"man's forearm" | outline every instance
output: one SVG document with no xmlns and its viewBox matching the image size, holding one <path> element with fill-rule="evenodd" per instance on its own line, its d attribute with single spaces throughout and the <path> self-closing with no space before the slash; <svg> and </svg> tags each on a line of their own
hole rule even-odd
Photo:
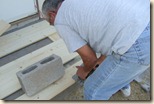
<svg viewBox="0 0 154 104">
<path fill-rule="evenodd" d="M 82 58 L 84 64 L 84 68 L 86 72 L 88 72 L 92 70 L 97 61 L 97 57 L 90 57 L 88 58 Z"/>
<path fill-rule="evenodd" d="M 75 66 L 78 68 L 77 73 L 78 76 L 82 79 L 86 79 L 89 74 L 90 73 L 92 69 L 96 69 L 95 65 L 96 67 L 96 65 L 101 63 L 105 58 L 106 57 L 102 55 L 102 56 L 97 59 L 96 53 L 92 50 L 90 46 L 86 45 L 84 45 L 84 46 L 77 50 L 77 53 L 81 56 L 84 66 Z"/>
<path fill-rule="evenodd" d="M 77 50 L 78 53 L 81 57 L 83 61 L 84 66 L 83 66 L 85 71 L 87 72 L 91 71 L 91 70 L 97 61 L 97 57 L 94 51 L 87 45 L 84 46 Z"/>
</svg>

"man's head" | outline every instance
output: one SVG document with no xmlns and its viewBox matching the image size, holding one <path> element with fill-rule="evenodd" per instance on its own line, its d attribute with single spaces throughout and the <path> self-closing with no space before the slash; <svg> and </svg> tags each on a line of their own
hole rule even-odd
<svg viewBox="0 0 154 104">
<path fill-rule="evenodd" d="M 45 19 L 52 25 L 54 25 L 55 18 L 59 8 L 61 4 L 64 0 L 45 0 L 42 6 L 42 11 Z"/>
</svg>

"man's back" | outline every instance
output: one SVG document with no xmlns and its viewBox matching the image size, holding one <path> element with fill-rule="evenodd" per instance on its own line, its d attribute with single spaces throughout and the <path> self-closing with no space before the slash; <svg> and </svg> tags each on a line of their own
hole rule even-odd
<svg viewBox="0 0 154 104">
<path fill-rule="evenodd" d="M 61 6 L 56 17 L 55 26 L 57 29 L 60 35 L 64 40 L 68 47 L 69 51 L 74 51 L 81 47 L 83 45 L 87 43 L 92 47 L 95 51 L 96 52 L 108 55 L 113 51 L 117 53 L 122 54 L 127 51 L 139 36 L 142 32 L 148 23 L 150 19 L 150 4 L 149 0 L 65 0 Z M 76 42 L 82 42 L 80 43 L 76 44 L 78 43 Z"/>
</svg>

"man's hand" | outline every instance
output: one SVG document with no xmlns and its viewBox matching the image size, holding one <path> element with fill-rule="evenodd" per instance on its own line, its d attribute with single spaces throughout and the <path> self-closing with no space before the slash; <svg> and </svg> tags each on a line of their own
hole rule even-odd
<svg viewBox="0 0 154 104">
<path fill-rule="evenodd" d="M 85 80 L 87 75 L 88 75 L 89 71 L 87 73 L 86 70 L 85 71 L 84 66 L 76 66 L 77 70 L 78 69 L 76 74 L 82 79 Z"/>
<path fill-rule="evenodd" d="M 77 70 L 78 69 L 76 74 L 82 79 L 85 80 L 87 76 L 90 72 L 92 70 L 87 71 L 87 69 L 86 71 L 84 66 L 76 66 Z M 93 68 L 95 71 L 97 67 L 103 62 L 106 57 L 107 56 L 101 55 L 97 60 L 97 61 L 93 67 Z"/>
<path fill-rule="evenodd" d="M 93 68 L 94 70 L 98 67 L 96 66 L 99 65 L 105 60 L 106 56 L 105 55 L 101 55 L 97 60 L 97 61 L 94 66 Z"/>
<path fill-rule="evenodd" d="M 85 45 L 83 46 L 76 51 L 81 57 L 81 58 L 83 62 L 84 66 L 77 66 L 78 70 L 77 71 L 77 75 L 82 79 L 86 79 L 86 77 L 88 74 L 92 69 L 97 69 L 95 67 L 96 65 L 101 63 L 104 59 L 104 56 L 101 56 L 98 60 L 96 54 L 93 50 L 89 45 Z"/>
</svg>

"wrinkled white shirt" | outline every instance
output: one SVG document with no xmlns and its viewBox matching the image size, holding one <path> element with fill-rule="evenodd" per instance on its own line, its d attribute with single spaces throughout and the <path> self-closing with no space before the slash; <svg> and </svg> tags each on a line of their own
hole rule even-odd
<svg viewBox="0 0 154 104">
<path fill-rule="evenodd" d="M 67 47 L 70 52 L 73 52 L 80 48 L 86 44 L 90 45 L 90 46 L 96 53 L 100 53 L 106 55 L 110 55 L 113 51 L 116 53 L 120 54 L 124 54 L 132 45 L 143 31 L 148 24 L 150 20 L 150 1 L 148 0 L 65 0 L 62 4 L 57 14 L 54 24 L 59 34 L 66 44 Z"/>
</svg>

